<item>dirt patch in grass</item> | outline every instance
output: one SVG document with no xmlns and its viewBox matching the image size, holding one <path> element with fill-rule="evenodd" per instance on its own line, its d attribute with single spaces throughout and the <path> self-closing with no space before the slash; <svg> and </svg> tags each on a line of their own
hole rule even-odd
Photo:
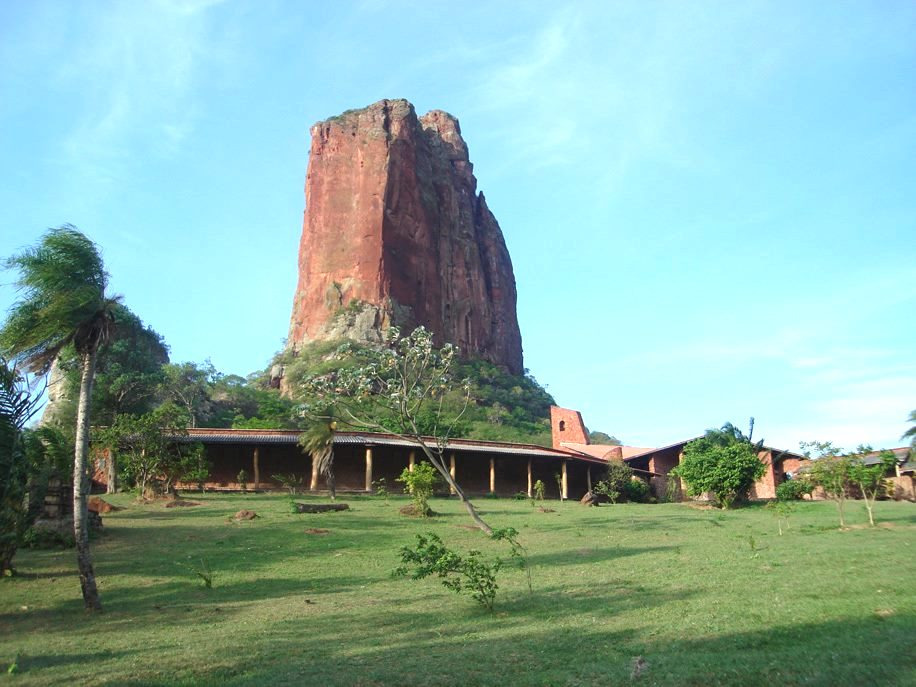
<svg viewBox="0 0 916 687">
<path fill-rule="evenodd" d="M 192 507 L 203 505 L 201 503 L 179 499 L 174 499 L 166 503 L 164 507 L 167 508 Z"/>
<path fill-rule="evenodd" d="M 330 533 L 330 530 L 321 528 L 308 528 L 303 531 L 309 535 L 326 535 Z"/>
<path fill-rule="evenodd" d="M 97 496 L 93 496 L 89 498 L 88 507 L 89 511 L 101 514 L 123 510 L 123 508 L 115 506 Z"/>
<path fill-rule="evenodd" d="M 236 521 L 253 520 L 259 517 L 254 511 L 244 509 L 239 511 L 234 515 L 232 519 Z"/>
<path fill-rule="evenodd" d="M 542 513 L 552 513 L 557 512 L 553 509 L 542 506 L 539 506 L 537 510 Z"/>
</svg>

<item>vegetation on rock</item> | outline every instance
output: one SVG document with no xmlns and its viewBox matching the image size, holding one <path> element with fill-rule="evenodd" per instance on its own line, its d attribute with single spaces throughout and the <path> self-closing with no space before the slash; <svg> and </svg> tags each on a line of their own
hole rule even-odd
<svg viewBox="0 0 916 687">
<path fill-rule="evenodd" d="M 555 400 L 531 375 L 516 376 L 487 361 L 455 357 L 451 373 L 454 378 L 468 381 L 470 400 L 466 408 L 464 390 L 452 389 L 441 395 L 442 415 L 455 416 L 464 411 L 454 428 L 453 436 L 480 440 L 520 442 L 546 446 L 551 446 L 549 409 Z M 282 367 L 285 384 L 292 399 L 299 402 L 311 402 L 302 385 L 303 380 L 354 369 L 361 364 L 361 358 L 374 350 L 371 345 L 339 340 L 317 342 L 304 346 L 295 352 L 285 351 L 275 357 L 269 368 Z M 426 407 L 416 419 L 421 432 L 433 433 L 436 410 Z M 396 424 L 393 415 L 374 407 L 372 419 L 385 428 L 393 430 Z"/>
</svg>

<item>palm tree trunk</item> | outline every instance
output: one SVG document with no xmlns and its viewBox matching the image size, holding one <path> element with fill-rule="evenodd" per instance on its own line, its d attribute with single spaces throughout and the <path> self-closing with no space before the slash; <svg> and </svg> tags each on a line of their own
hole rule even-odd
<svg viewBox="0 0 916 687">
<path fill-rule="evenodd" d="M 78 568 L 85 608 L 89 610 L 102 610 L 97 588 L 89 549 L 88 510 L 89 477 L 87 468 L 89 448 L 90 404 L 96 361 L 96 351 L 82 354 L 82 373 L 78 405 L 73 480 L 73 504 L 74 536 L 76 544 Z"/>
</svg>

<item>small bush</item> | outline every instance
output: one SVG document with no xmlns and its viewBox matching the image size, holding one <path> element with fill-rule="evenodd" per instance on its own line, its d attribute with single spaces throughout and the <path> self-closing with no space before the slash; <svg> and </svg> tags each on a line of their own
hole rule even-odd
<svg viewBox="0 0 916 687">
<path fill-rule="evenodd" d="M 420 462 L 415 465 L 413 471 L 405 468 L 397 481 L 405 485 L 404 491 L 413 497 L 413 503 L 416 514 L 424 516 L 428 515 L 430 511 L 428 503 L 439 480 L 438 474 L 429 462 Z"/>
<path fill-rule="evenodd" d="M 201 580 L 205 588 L 212 590 L 214 574 L 207 561 L 201 558 L 199 567 L 189 564 L 179 562 L 178 565 L 188 570 Z"/>
<path fill-rule="evenodd" d="M 395 576 L 410 576 L 413 580 L 423 579 L 432 575 L 439 577 L 445 587 L 457 593 L 465 591 L 488 610 L 492 611 L 497 588 L 496 576 L 503 562 L 498 558 L 491 563 L 483 562 L 480 551 L 472 550 L 464 557 L 445 547 L 441 539 L 433 533 L 428 533 L 427 536 L 417 535 L 418 542 L 414 550 L 403 546 L 400 553 L 402 564 L 394 572 Z"/>
<path fill-rule="evenodd" d="M 801 479 L 793 479 L 782 482 L 776 489 L 776 499 L 783 502 L 797 500 L 801 500 L 804 496 L 812 493 L 814 486 L 811 482 Z"/>
<path fill-rule="evenodd" d="M 627 501 L 642 503 L 648 502 L 650 498 L 650 487 L 646 482 L 638 478 L 630 480 L 625 487 L 623 495 Z"/>
<path fill-rule="evenodd" d="M 297 494 L 301 491 L 303 484 L 303 477 L 295 475 L 294 473 L 283 473 L 270 476 L 273 480 L 278 482 L 285 487 L 291 496 Z"/>
<path fill-rule="evenodd" d="M 546 486 L 542 480 L 538 479 L 533 485 L 534 499 L 538 501 L 543 501 L 545 498 Z"/>
<path fill-rule="evenodd" d="M 36 526 L 28 529 L 23 537 L 23 546 L 29 548 L 43 549 L 46 548 L 71 548 L 75 546 L 75 541 L 71 530 L 61 531 L 50 527 L 40 526 Z"/>
<path fill-rule="evenodd" d="M 247 491 L 248 473 L 242 468 L 237 475 L 237 482 L 243 492 Z"/>
<path fill-rule="evenodd" d="M 670 475 L 666 480 L 665 487 L 664 501 L 667 503 L 676 503 L 681 501 L 682 497 L 680 484 L 680 480 L 674 475 Z"/>
<path fill-rule="evenodd" d="M 371 483 L 375 495 L 384 499 L 387 504 L 389 497 L 389 491 L 387 488 L 387 484 L 386 479 L 383 477 L 376 480 Z"/>
</svg>

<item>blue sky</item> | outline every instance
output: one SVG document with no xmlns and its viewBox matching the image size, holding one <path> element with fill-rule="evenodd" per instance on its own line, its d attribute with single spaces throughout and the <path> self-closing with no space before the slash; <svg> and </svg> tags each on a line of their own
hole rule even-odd
<svg viewBox="0 0 916 687">
<path fill-rule="evenodd" d="M 753 414 L 759 437 L 786 449 L 813 437 L 842 445 L 897 446 L 916 399 L 916 5 L 911 2 L 551 2 L 487 3 L 339 2 L 36 2 L 0 2 L 0 256 L 35 242 L 45 228 L 71 221 L 101 245 L 116 293 L 168 340 L 174 361 L 211 359 L 223 372 L 247 373 L 264 366 L 286 335 L 295 281 L 310 124 L 386 97 L 411 99 L 420 113 L 441 108 L 459 117 L 481 189 L 503 229 L 515 266 L 526 365 L 561 404 L 582 410 L 587 424 L 635 445 L 664 445 L 729 421 L 743 427 Z M 9 275 L 4 275 L 0 308 L 13 301 Z"/>
</svg>

